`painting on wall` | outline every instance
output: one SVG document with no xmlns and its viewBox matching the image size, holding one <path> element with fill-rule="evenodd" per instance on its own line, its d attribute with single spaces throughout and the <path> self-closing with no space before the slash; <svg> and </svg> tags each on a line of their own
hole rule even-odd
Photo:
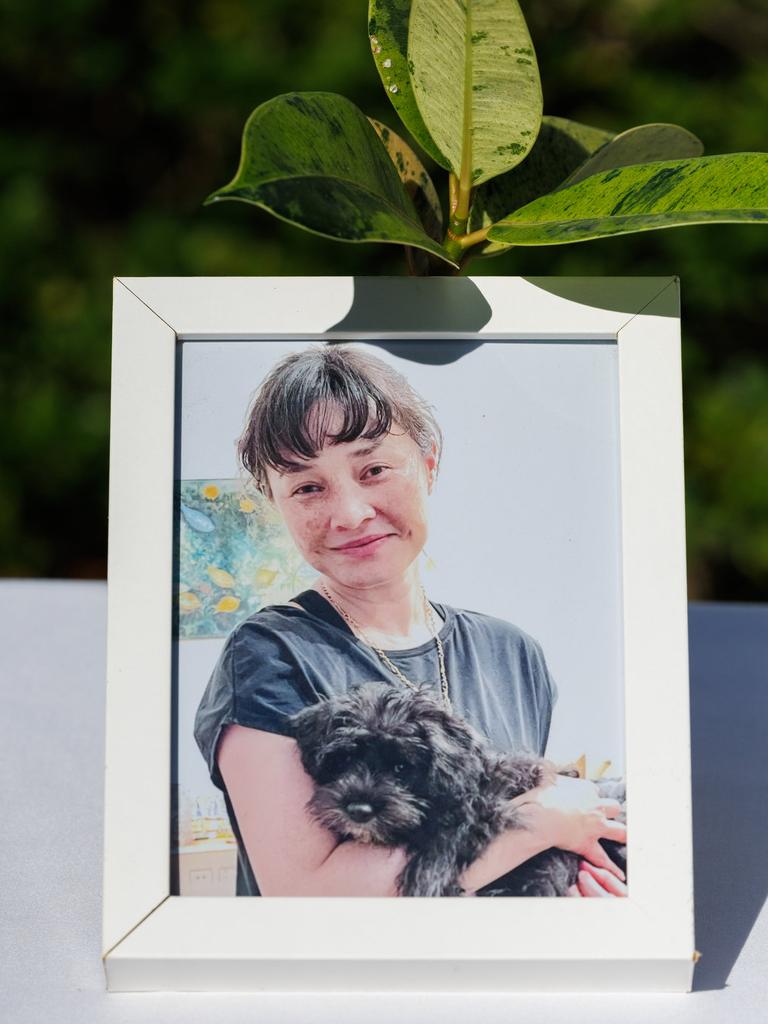
<svg viewBox="0 0 768 1024">
<path fill-rule="evenodd" d="M 251 494 L 240 480 L 181 480 L 178 485 L 177 495 L 179 514 L 178 636 L 180 640 L 223 637 L 237 624 L 266 605 L 284 602 L 306 587 L 316 574 L 301 558 L 281 520 L 267 500 L 258 493 Z"/>
</svg>

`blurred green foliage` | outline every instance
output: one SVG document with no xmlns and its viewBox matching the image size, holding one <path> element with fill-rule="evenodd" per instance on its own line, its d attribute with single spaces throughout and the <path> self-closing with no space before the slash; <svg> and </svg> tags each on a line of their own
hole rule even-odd
<svg viewBox="0 0 768 1024">
<path fill-rule="evenodd" d="M 395 120 L 370 58 L 365 0 L 142 0 L 123 6 L 103 0 L 0 1 L 5 31 L 0 36 L 0 89 L 6 108 L 0 155 L 0 291 L 3 309 L 0 355 L 0 575 L 99 577 L 105 575 L 111 295 L 112 275 L 196 275 L 405 273 L 400 246 L 335 244 L 233 203 L 203 210 L 201 200 L 235 172 L 243 123 L 255 105 L 289 90 L 329 90 L 349 96 L 368 114 L 392 125 Z M 664 231 L 539 250 L 524 249 L 469 265 L 471 274 L 632 275 L 678 274 L 682 278 L 690 588 L 691 596 L 764 601 L 768 582 L 768 367 L 764 302 L 768 296 L 768 234 L 761 228 L 735 225 Z M 546 111 L 617 131 L 652 120 L 680 123 L 702 138 L 708 154 L 768 149 L 768 9 L 762 0 L 522 0 L 541 68 Z"/>
</svg>

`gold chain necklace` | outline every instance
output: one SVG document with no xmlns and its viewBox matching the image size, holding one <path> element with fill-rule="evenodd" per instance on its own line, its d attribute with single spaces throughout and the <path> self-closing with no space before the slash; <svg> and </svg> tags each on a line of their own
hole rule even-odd
<svg viewBox="0 0 768 1024">
<path fill-rule="evenodd" d="M 357 633 L 364 642 L 375 651 L 381 660 L 400 681 L 415 692 L 421 688 L 407 678 L 391 660 L 384 651 L 372 643 L 361 626 L 331 595 L 325 585 L 321 582 L 320 587 L 323 595 L 344 619 L 353 631 Z M 422 586 L 421 591 L 427 621 L 437 648 L 442 698 L 447 710 L 451 711 L 452 707 L 449 695 L 448 684 L 443 646 L 436 623 L 433 610 Z"/>
</svg>

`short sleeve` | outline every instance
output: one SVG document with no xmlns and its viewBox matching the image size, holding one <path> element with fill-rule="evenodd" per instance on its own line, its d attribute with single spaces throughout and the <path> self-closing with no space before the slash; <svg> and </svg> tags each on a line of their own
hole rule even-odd
<svg viewBox="0 0 768 1024">
<path fill-rule="evenodd" d="M 547 746 L 551 723 L 552 713 L 558 698 L 558 688 L 548 666 L 541 645 L 536 641 L 532 641 L 532 646 L 530 657 L 538 709 L 539 753 L 543 756 Z"/>
<path fill-rule="evenodd" d="M 195 717 L 194 737 L 207 764 L 212 783 L 220 789 L 225 788 L 216 763 L 217 746 L 226 725 L 237 724 L 290 737 L 294 734 L 290 719 L 303 708 L 321 698 L 304 676 L 285 641 L 272 630 L 249 621 L 240 625 L 227 639 L 203 695 Z"/>
</svg>

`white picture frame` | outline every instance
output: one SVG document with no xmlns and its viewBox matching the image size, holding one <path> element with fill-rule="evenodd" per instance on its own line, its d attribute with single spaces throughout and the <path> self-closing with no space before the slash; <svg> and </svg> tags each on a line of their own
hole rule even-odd
<svg viewBox="0 0 768 1024">
<path fill-rule="evenodd" d="M 492 990 L 689 991 L 694 965 L 687 625 L 679 286 L 677 278 L 597 279 L 491 278 L 129 278 L 115 279 L 110 460 L 103 957 L 109 990 Z M 177 344 L 189 341 L 420 339 L 588 340 L 615 343 L 618 352 L 626 763 L 630 805 L 629 850 L 631 882 L 627 899 L 562 900 L 203 898 L 170 896 L 170 816 L 173 504 Z"/>
</svg>

